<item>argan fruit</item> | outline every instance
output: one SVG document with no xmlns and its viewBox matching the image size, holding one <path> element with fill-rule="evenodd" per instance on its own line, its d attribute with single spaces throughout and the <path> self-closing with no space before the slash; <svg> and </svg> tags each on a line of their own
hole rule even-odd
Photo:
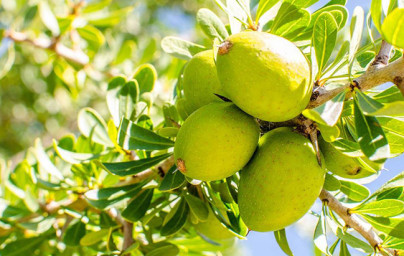
<svg viewBox="0 0 404 256">
<path fill-rule="evenodd" d="M 194 226 L 196 230 L 197 231 L 208 238 L 214 241 L 219 241 L 227 239 L 233 238 L 236 236 L 231 232 L 220 222 L 212 211 L 210 207 L 208 207 L 209 209 L 209 214 L 207 220 L 203 222 L 199 222 L 195 225 Z M 225 216 L 224 212 L 221 213 Z"/>
<path fill-rule="evenodd" d="M 238 199 L 240 214 L 247 227 L 252 230 L 264 232 L 278 230 L 284 228 L 300 219 L 311 207 L 319 195 L 323 185 L 326 171 L 318 164 L 315 150 L 309 139 L 297 133 L 293 132 L 290 128 L 283 127 L 272 130 L 267 133 L 260 139 L 258 148 L 253 157 L 245 168 L 240 172 L 240 179 Z"/>
<path fill-rule="evenodd" d="M 223 95 L 220 82 L 218 78 L 215 64 L 214 59 L 214 55 L 213 50 L 207 50 L 198 53 L 192 57 L 192 58 L 185 67 L 183 75 L 183 88 L 185 97 L 189 101 L 191 113 L 197 109 L 203 106 L 212 102 L 221 102 L 221 99 L 217 96 L 215 94 Z"/>
<path fill-rule="evenodd" d="M 226 96 L 228 98 L 241 109 L 247 113 L 262 120 L 273 122 L 282 122 L 293 118 L 300 114 L 305 108 L 309 102 L 312 93 L 311 70 L 308 61 L 302 52 L 291 42 L 281 37 L 271 34 L 263 32 L 250 31 L 231 35 L 219 46 L 216 65 L 218 76 Z"/>
<path fill-rule="evenodd" d="M 377 171 L 383 168 L 383 164 L 374 163 L 369 160 L 365 158 L 360 158 L 362 163 L 359 162 L 358 159 L 348 156 L 344 154 L 338 150 L 332 145 L 328 143 L 322 139 L 319 139 L 319 146 L 322 153 L 324 157 L 325 163 L 326 168 L 331 172 L 338 176 L 343 178 L 354 179 L 358 179 L 367 177 L 373 175 Z"/>
<path fill-rule="evenodd" d="M 253 154 L 257 146 L 260 132 L 258 124 L 253 117 L 248 115 L 239 109 L 233 103 L 212 103 L 202 107 L 189 116 L 180 129 L 177 136 L 174 148 L 174 154 L 176 163 L 179 170 L 185 175 L 193 179 L 205 181 L 219 180 L 230 176 L 245 166 Z"/>
<path fill-rule="evenodd" d="M 190 104 L 188 100 L 185 98 L 180 98 L 176 100 L 176 106 L 178 113 L 181 118 L 181 119 L 185 121 L 190 114 L 192 114 L 193 110 L 193 108 Z"/>
</svg>

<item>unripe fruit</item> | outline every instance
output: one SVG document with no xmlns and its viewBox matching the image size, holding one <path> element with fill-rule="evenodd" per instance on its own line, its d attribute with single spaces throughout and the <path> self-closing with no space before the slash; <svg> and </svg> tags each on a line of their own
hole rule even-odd
<svg viewBox="0 0 404 256">
<path fill-rule="evenodd" d="M 178 113 L 181 118 L 181 119 L 185 121 L 189 115 L 193 112 L 193 108 L 190 104 L 188 100 L 185 99 L 187 98 L 180 98 L 176 100 L 176 106 Z"/>
<path fill-rule="evenodd" d="M 302 217 L 311 207 L 320 193 L 325 177 L 325 170 L 319 166 L 314 148 L 310 141 L 303 136 L 294 132 L 289 128 L 277 128 L 265 134 L 260 140 L 258 148 L 252 159 L 244 169 L 240 172 L 240 179 L 238 199 L 240 214 L 244 222 L 250 229 L 263 232 L 279 230 L 293 223 Z"/>
<path fill-rule="evenodd" d="M 325 163 L 326 168 L 333 173 L 341 177 L 351 179 L 358 179 L 367 177 L 372 175 L 376 173 L 371 169 L 377 170 L 377 171 L 383 168 L 383 164 L 374 163 L 369 160 L 365 158 L 361 158 L 363 162 L 363 165 L 355 158 L 345 155 L 329 143 L 325 142 L 323 139 L 319 139 L 319 145 L 320 149 L 324 157 Z"/>
<path fill-rule="evenodd" d="M 194 56 L 192 58 L 185 67 L 183 77 L 183 88 L 185 97 L 189 103 L 190 107 L 191 113 L 197 109 L 203 106 L 212 102 L 219 102 L 222 100 L 214 94 L 223 95 L 220 82 L 218 78 L 215 64 L 213 50 L 208 50 L 206 51 L 200 52 Z"/>
<path fill-rule="evenodd" d="M 189 116 L 180 129 L 177 136 L 174 149 L 175 160 L 179 169 L 184 175 L 197 180 L 209 181 L 222 179 L 230 176 L 245 166 L 255 151 L 259 137 L 259 127 L 256 121 L 250 116 L 246 114 L 239 109 L 232 103 L 211 103 L 199 109 Z"/>
<path fill-rule="evenodd" d="M 214 241 L 218 241 L 227 239 L 234 238 L 234 234 L 232 233 L 225 227 L 221 223 L 209 207 L 209 214 L 207 220 L 203 222 L 199 222 L 194 226 L 197 231 L 210 239 Z M 226 212 L 222 212 L 222 214 L 224 213 Z"/>
<path fill-rule="evenodd" d="M 248 114 L 266 121 L 277 122 L 285 121 L 293 118 L 302 112 L 308 104 L 312 92 L 311 73 L 310 67 L 306 58 L 300 50 L 291 42 L 281 37 L 267 33 L 261 32 L 243 32 L 232 35 L 219 47 L 216 66 L 218 75 L 227 98 Z"/>
</svg>

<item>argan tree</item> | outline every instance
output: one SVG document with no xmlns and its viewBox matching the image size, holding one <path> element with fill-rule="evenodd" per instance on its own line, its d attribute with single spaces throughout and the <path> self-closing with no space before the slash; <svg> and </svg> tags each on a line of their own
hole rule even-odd
<svg viewBox="0 0 404 256">
<path fill-rule="evenodd" d="M 399 173 L 372 194 L 365 185 L 383 174 L 385 160 L 402 155 L 404 149 L 404 2 L 399 0 L 373 0 L 368 14 L 358 5 L 350 16 L 343 0 L 332 0 L 311 13 L 307 10 L 319 1 L 279 0 L 217 0 L 198 10 L 190 6 L 193 1 L 185 1 L 184 8 L 196 15 L 198 34 L 207 36 L 194 43 L 175 36 L 153 39 L 155 29 L 165 30 L 150 20 L 137 30 L 131 30 L 134 23 L 121 21 L 133 14 L 132 9 L 148 7 L 151 14 L 163 1 L 145 1 L 139 6 L 122 1 L 70 1 L 60 9 L 43 1 L 25 6 L 16 1 L 25 16 L 16 18 L 15 25 L 3 28 L 3 40 L 8 46 L 1 79 L 8 84 L 14 79 L 39 90 L 44 81 L 52 96 L 56 85 L 68 91 L 74 102 L 84 100 L 88 105 L 76 113 L 78 132 L 72 125 L 73 134 L 59 135 L 54 141 L 36 139 L 21 160 L 0 162 L 0 255 L 237 255 L 237 240 L 248 237 L 249 232 L 273 232 L 280 247 L 287 255 L 294 255 L 288 244 L 285 228 L 309 213 L 318 219 L 313 236 L 315 255 L 349 255 L 353 252 L 365 255 L 404 255 L 404 173 Z M 2 113 L 13 107 L 11 97 L 6 106 L 2 103 Z M 322 204 L 321 210 L 312 209 L 316 199 Z M 58 103 L 55 99 L 46 109 L 58 108 Z M 1 5 L 11 9 L 11 1 L 3 1 Z M 63 120 L 71 126 L 67 115 Z"/>
</svg>

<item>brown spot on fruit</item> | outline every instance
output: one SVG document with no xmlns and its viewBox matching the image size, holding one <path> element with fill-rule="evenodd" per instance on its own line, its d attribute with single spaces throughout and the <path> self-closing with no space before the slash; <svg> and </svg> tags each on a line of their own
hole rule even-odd
<svg viewBox="0 0 404 256">
<path fill-rule="evenodd" d="M 219 46 L 218 50 L 218 54 L 221 55 L 227 54 L 232 46 L 232 43 L 231 42 L 226 40 L 227 41 L 225 41 L 221 44 Z"/>
<path fill-rule="evenodd" d="M 187 169 L 186 171 L 185 161 L 180 158 L 178 159 L 177 160 L 177 166 L 179 170 L 183 173 L 186 173 Z"/>
</svg>

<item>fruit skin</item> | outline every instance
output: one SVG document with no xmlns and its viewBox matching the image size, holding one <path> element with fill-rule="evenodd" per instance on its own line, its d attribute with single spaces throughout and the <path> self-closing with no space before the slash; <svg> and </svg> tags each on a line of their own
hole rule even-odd
<svg viewBox="0 0 404 256">
<path fill-rule="evenodd" d="M 192 57 L 192 58 L 185 67 L 183 75 L 183 88 L 185 97 L 189 103 L 191 113 L 201 107 L 212 102 L 221 102 L 222 100 L 214 94 L 218 94 L 224 96 L 222 91 L 220 82 L 218 78 L 215 63 L 213 50 L 207 50 L 198 53 Z"/>
<path fill-rule="evenodd" d="M 194 225 L 195 229 L 200 233 L 212 240 L 215 241 L 219 241 L 227 239 L 234 238 L 235 237 L 233 233 L 232 233 L 225 227 L 221 223 L 217 218 L 210 208 L 209 206 L 209 214 L 207 220 L 203 222 L 198 222 L 198 224 Z M 222 212 L 223 216 L 227 216 L 223 210 Z"/>
<path fill-rule="evenodd" d="M 333 146 L 322 139 L 319 139 L 319 146 L 322 153 L 324 157 L 325 163 L 326 168 L 333 173 L 343 178 L 354 179 L 358 179 L 367 177 L 376 173 L 370 169 L 372 168 L 378 171 L 383 168 L 383 164 L 374 163 L 369 160 L 365 158 L 360 159 L 365 163 L 362 164 L 355 158 L 350 157 L 344 154 L 339 151 Z M 370 166 L 365 166 L 365 164 L 368 165 Z"/>
<path fill-rule="evenodd" d="M 240 179 L 238 199 L 240 214 L 247 227 L 253 230 L 263 232 L 279 230 L 293 223 L 302 217 L 311 207 L 320 193 L 325 177 L 325 170 L 318 164 L 314 148 L 310 141 L 305 137 L 292 131 L 290 128 L 283 127 L 275 129 L 265 134 L 260 140 L 258 148 L 252 159 L 248 164 L 240 173 Z"/>
<path fill-rule="evenodd" d="M 278 36 L 263 32 L 255 32 L 243 32 L 232 35 L 221 45 L 218 52 L 216 65 L 218 75 L 227 98 L 248 114 L 266 121 L 277 122 L 285 121 L 293 118 L 302 112 L 307 105 L 310 99 L 312 90 L 311 75 L 311 70 L 307 60 L 303 54 L 294 44 L 287 40 Z"/>
<path fill-rule="evenodd" d="M 204 181 L 209 181 L 222 179 L 232 175 L 245 166 L 253 154 L 257 146 L 260 133 L 258 123 L 250 116 L 246 114 L 239 109 L 232 103 L 212 103 L 202 107 L 189 116 L 180 129 L 177 136 L 174 148 L 174 154 L 177 165 L 181 172 L 188 177 Z"/>
</svg>

